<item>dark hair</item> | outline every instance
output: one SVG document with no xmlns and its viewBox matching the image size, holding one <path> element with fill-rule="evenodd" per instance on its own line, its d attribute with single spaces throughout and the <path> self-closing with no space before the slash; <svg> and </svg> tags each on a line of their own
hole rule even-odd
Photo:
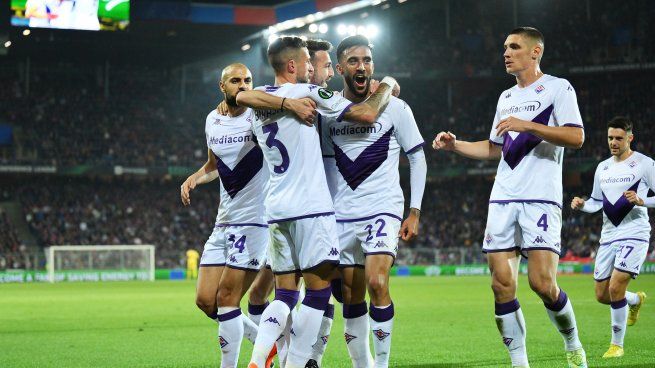
<svg viewBox="0 0 655 368">
<path fill-rule="evenodd" d="M 276 72 L 280 72 L 284 70 L 286 63 L 290 58 L 286 52 L 289 51 L 296 51 L 302 48 L 307 48 L 307 43 L 299 37 L 293 36 L 284 36 L 276 39 L 268 46 L 267 53 L 267 57 L 270 64 Z"/>
<path fill-rule="evenodd" d="M 352 47 L 359 46 L 363 46 L 367 47 L 372 50 L 374 46 L 370 43 L 368 38 L 362 35 L 356 35 L 354 36 L 350 36 L 343 39 L 340 43 L 337 48 L 337 60 L 341 60 L 344 52 Z"/>
<path fill-rule="evenodd" d="M 531 27 L 519 27 L 514 29 L 509 33 L 510 35 L 515 34 L 525 36 L 542 44 L 543 45 L 545 45 L 545 40 L 543 35 L 540 31 L 535 28 Z"/>
<path fill-rule="evenodd" d="M 317 51 L 324 51 L 328 52 L 331 51 L 332 47 L 333 47 L 331 43 L 327 41 L 319 39 L 310 39 L 306 41 L 308 50 L 309 52 L 310 58 L 313 59 Z"/>
<path fill-rule="evenodd" d="M 626 117 L 622 116 L 616 116 L 609 121 L 607 125 L 608 130 L 610 128 L 622 129 L 628 133 L 632 132 L 633 127 L 633 123 Z"/>
</svg>

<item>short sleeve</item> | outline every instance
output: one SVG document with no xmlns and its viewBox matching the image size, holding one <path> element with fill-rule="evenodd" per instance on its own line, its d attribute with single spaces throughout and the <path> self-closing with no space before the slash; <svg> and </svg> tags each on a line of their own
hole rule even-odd
<svg viewBox="0 0 655 368">
<path fill-rule="evenodd" d="M 564 82 L 554 100 L 554 115 L 557 126 L 570 126 L 583 128 L 583 124 L 577 101 L 577 99 L 575 91 L 569 82 L 565 80 L 562 81 Z"/>
<path fill-rule="evenodd" d="M 649 158 L 645 165 L 643 177 L 649 189 L 655 192 L 655 161 Z"/>
<path fill-rule="evenodd" d="M 402 100 L 398 100 L 399 104 L 395 104 L 394 118 L 393 123 L 396 138 L 402 148 L 406 153 L 410 153 L 421 148 L 425 142 L 419 130 L 412 111 L 408 104 Z"/>
<path fill-rule="evenodd" d="M 353 104 L 353 103 L 342 96 L 338 93 L 315 85 L 306 84 L 307 94 L 305 97 L 310 97 L 317 103 L 317 111 L 326 118 L 330 118 L 332 117 L 341 120 L 343 116 Z"/>
</svg>

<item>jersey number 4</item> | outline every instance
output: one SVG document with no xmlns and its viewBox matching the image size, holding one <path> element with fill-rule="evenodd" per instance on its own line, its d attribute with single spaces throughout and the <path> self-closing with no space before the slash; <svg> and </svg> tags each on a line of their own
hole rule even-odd
<svg viewBox="0 0 655 368">
<path fill-rule="evenodd" d="M 277 122 L 275 122 L 263 126 L 262 129 L 264 133 L 269 133 L 265 143 L 270 148 L 276 147 L 281 154 L 282 164 L 274 166 L 274 173 L 281 174 L 286 172 L 289 166 L 289 157 L 288 152 L 286 148 L 282 142 L 276 138 L 279 128 Z"/>
</svg>

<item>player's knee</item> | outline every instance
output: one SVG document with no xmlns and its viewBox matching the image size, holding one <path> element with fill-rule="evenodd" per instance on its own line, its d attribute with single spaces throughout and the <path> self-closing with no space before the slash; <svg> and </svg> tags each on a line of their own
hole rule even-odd
<svg viewBox="0 0 655 368">
<path fill-rule="evenodd" d="M 256 283 L 258 284 L 254 284 L 249 293 L 249 303 L 258 305 L 265 304 L 268 299 L 269 293 L 269 289 L 264 285 L 260 283 Z"/>
<path fill-rule="evenodd" d="M 199 294 L 196 298 L 196 304 L 198 308 L 208 315 L 215 313 L 216 309 L 216 304 L 214 300 L 214 298 L 210 298 L 200 295 Z"/>
<path fill-rule="evenodd" d="M 555 283 L 551 279 L 547 279 L 535 280 L 530 280 L 530 287 L 536 294 L 540 296 L 542 300 L 549 302 L 555 302 L 557 299 L 558 289 Z"/>
<path fill-rule="evenodd" d="M 513 295 L 515 291 L 515 281 L 511 278 L 501 278 L 493 277 L 491 287 L 493 291 L 495 296 L 507 296 L 511 294 Z"/>
<path fill-rule="evenodd" d="M 610 283 L 608 290 L 609 290 L 610 300 L 616 301 L 622 299 L 625 295 L 624 287 L 621 285 L 617 283 Z"/>
<path fill-rule="evenodd" d="M 377 274 L 369 276 L 368 280 L 367 280 L 369 292 L 374 296 L 381 297 L 388 294 L 388 286 L 387 279 L 385 275 Z"/>
<path fill-rule="evenodd" d="M 604 290 L 599 290 L 597 289 L 595 293 L 596 299 L 599 303 L 604 304 L 610 304 L 611 301 L 608 294 L 609 293 Z"/>
<path fill-rule="evenodd" d="M 230 285 L 221 285 L 218 292 L 217 299 L 217 304 L 222 307 L 229 306 L 234 306 L 238 305 L 239 300 L 239 296 L 235 289 Z"/>
</svg>

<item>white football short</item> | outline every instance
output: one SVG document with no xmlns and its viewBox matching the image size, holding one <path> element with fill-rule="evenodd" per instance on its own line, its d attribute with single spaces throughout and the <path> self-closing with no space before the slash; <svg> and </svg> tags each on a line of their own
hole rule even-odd
<svg viewBox="0 0 655 368">
<path fill-rule="evenodd" d="M 507 203 L 490 203 L 485 233 L 483 241 L 483 252 L 488 253 L 520 250 L 523 254 L 529 256 L 526 251 L 535 250 L 548 250 L 560 255 L 562 217 L 560 207 L 550 203 L 528 202 L 509 202 Z"/>
<path fill-rule="evenodd" d="M 268 228 L 265 226 L 252 226 L 254 225 L 242 226 L 222 225 L 216 227 L 207 241 L 204 248 L 200 263 L 200 267 L 221 266 L 225 266 L 237 269 L 257 271 L 265 264 L 268 245 L 269 241 Z"/>
<path fill-rule="evenodd" d="M 395 259 L 397 253 L 399 240 L 398 235 L 402 221 L 397 217 L 382 214 L 363 219 L 353 220 L 341 220 L 337 222 L 337 228 L 339 236 L 339 244 L 341 248 L 340 267 L 359 266 L 364 266 L 366 255 L 385 254 L 389 255 Z"/>
<path fill-rule="evenodd" d="M 269 224 L 269 231 L 271 243 L 269 252 L 271 268 L 275 274 L 281 274 L 302 271 L 306 271 L 323 263 L 329 263 L 338 264 L 340 254 L 334 215 L 322 215 Z"/>
<path fill-rule="evenodd" d="M 594 279 L 597 281 L 604 281 L 610 279 L 613 269 L 630 274 L 634 279 L 638 275 L 647 255 L 649 244 L 647 240 L 624 238 L 601 244 L 598 249 L 595 260 Z"/>
</svg>

